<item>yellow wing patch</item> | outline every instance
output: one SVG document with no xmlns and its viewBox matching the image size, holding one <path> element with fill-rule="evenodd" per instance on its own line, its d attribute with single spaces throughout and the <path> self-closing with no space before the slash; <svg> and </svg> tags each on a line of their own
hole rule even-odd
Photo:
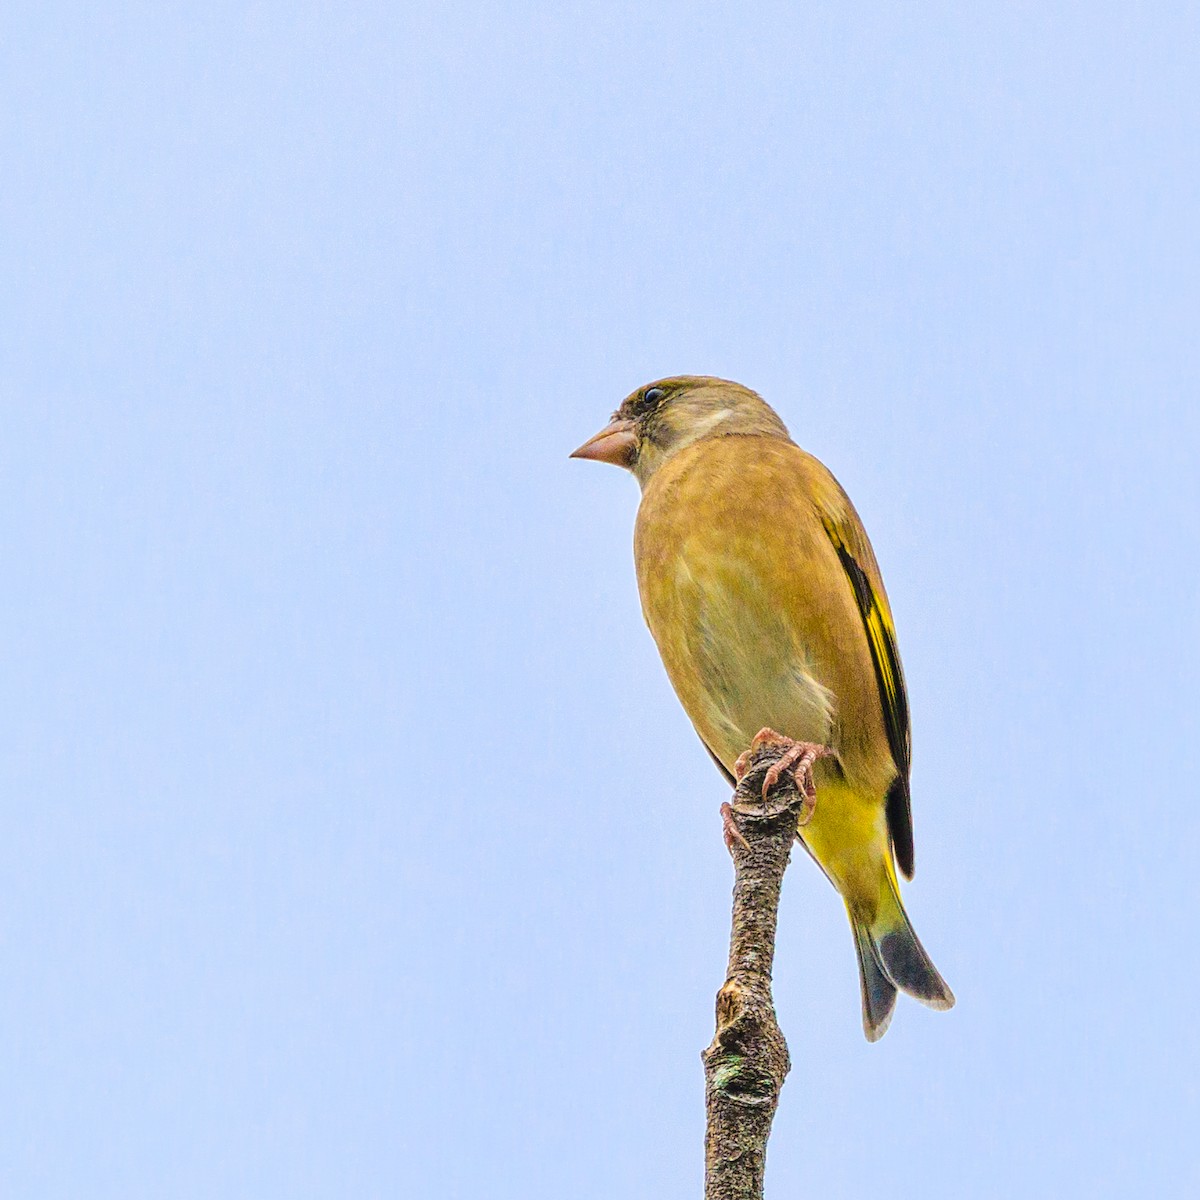
<svg viewBox="0 0 1200 1200">
<path fill-rule="evenodd" d="M 875 587 L 848 543 L 858 539 L 827 513 L 822 515 L 822 521 L 852 587 L 872 656 L 890 750 L 897 769 L 897 777 L 888 793 L 886 803 L 888 823 L 898 864 L 906 877 L 911 878 L 914 866 L 913 840 L 908 778 L 911 764 L 911 738 L 908 704 L 893 622 L 884 597 Z"/>
</svg>

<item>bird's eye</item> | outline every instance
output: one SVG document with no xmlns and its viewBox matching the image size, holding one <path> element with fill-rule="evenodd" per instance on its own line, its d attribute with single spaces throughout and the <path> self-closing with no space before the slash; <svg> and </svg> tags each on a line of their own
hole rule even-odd
<svg viewBox="0 0 1200 1200">
<path fill-rule="evenodd" d="M 658 387 L 654 387 L 647 390 L 644 394 L 643 400 L 648 405 L 655 405 L 661 401 L 665 395 L 665 389 Z"/>
</svg>

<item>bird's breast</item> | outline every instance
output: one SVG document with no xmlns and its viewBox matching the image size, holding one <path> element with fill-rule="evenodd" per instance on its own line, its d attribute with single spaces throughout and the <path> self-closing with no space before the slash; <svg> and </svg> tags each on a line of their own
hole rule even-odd
<svg viewBox="0 0 1200 1200">
<path fill-rule="evenodd" d="M 794 739 L 829 746 L 837 755 L 815 765 L 820 802 L 804 841 L 845 894 L 853 894 L 857 870 L 877 885 L 878 856 L 886 851 L 888 837 L 883 800 L 897 771 L 885 728 L 871 651 L 854 589 L 821 515 L 831 502 L 849 504 L 827 470 L 791 443 L 779 439 L 730 437 L 704 440 L 676 454 L 659 468 L 644 490 L 635 533 L 635 558 L 643 611 L 675 691 L 702 739 L 728 771 L 764 725 Z"/>
<path fill-rule="evenodd" d="M 783 603 L 769 552 L 739 537 L 714 537 L 712 529 L 701 529 L 673 540 L 669 554 L 643 581 L 643 601 L 647 619 L 677 693 L 701 736 L 728 768 L 759 730 L 768 725 L 794 738 L 826 744 L 831 739 L 837 697 L 822 679 L 814 648 L 808 644 L 793 605 Z"/>
</svg>

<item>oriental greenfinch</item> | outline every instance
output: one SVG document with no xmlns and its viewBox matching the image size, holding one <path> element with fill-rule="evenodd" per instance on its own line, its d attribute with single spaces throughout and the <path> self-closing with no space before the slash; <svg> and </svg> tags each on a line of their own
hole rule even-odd
<svg viewBox="0 0 1200 1200">
<path fill-rule="evenodd" d="M 608 425 L 573 455 L 621 465 L 633 473 L 643 491 L 635 528 L 635 563 L 642 610 L 675 692 L 710 754 L 731 783 L 755 736 L 775 731 L 794 744 L 800 785 L 814 800 L 797 835 L 845 901 L 859 964 L 864 1031 L 871 1042 L 881 1037 L 890 1022 L 898 989 L 937 1009 L 950 1009 L 955 999 L 922 946 L 900 901 L 898 872 L 911 879 L 914 863 L 910 793 L 910 725 L 905 685 L 888 600 L 873 550 L 851 501 L 825 466 L 794 443 L 779 416 L 753 391 L 726 380 L 682 375 L 646 385 L 626 398 Z"/>
</svg>

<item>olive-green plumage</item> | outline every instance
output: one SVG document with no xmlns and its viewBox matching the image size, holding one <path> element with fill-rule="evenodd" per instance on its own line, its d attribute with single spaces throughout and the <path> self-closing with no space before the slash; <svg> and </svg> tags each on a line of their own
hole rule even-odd
<svg viewBox="0 0 1200 1200">
<path fill-rule="evenodd" d="M 712 756 L 731 779 L 735 761 L 759 730 L 767 726 L 793 739 L 827 746 L 835 753 L 814 766 L 818 800 L 812 820 L 799 832 L 803 842 L 844 898 L 856 938 L 867 1037 L 875 1041 L 887 1028 L 898 987 L 936 1008 L 950 1008 L 954 998 L 914 935 L 900 901 L 895 866 L 912 877 L 913 847 L 909 797 L 909 723 L 904 684 L 891 616 L 879 569 L 858 515 L 829 470 L 793 443 L 780 419 L 757 394 L 735 383 L 704 377 L 677 377 L 650 384 L 626 398 L 610 426 L 576 453 L 627 466 L 644 491 L 635 529 L 635 560 L 643 611 L 676 693 Z"/>
</svg>

